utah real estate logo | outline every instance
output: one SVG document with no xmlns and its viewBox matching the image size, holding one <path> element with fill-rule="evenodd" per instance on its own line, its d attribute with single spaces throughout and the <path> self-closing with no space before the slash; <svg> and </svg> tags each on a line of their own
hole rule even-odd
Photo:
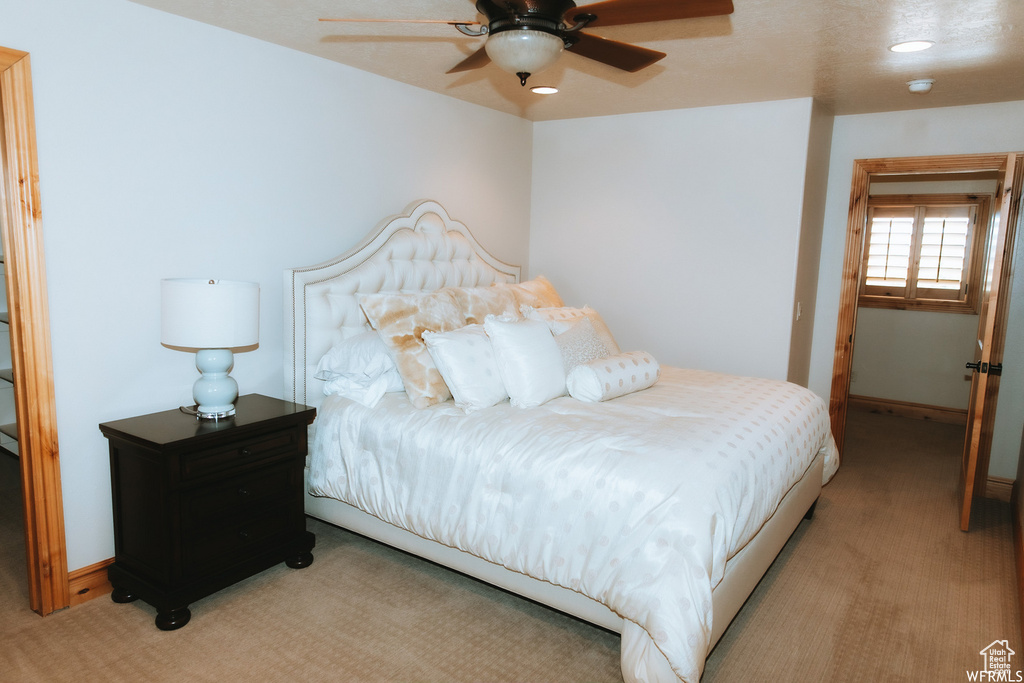
<svg viewBox="0 0 1024 683">
<path fill-rule="evenodd" d="M 1011 666 L 1011 659 L 1016 654 L 1009 646 L 1008 640 L 995 640 L 978 653 L 983 657 L 983 666 L 981 670 L 967 672 L 968 680 L 986 683 L 1003 682 L 1019 682 L 1024 681 L 1021 671 L 1012 671 Z"/>
</svg>

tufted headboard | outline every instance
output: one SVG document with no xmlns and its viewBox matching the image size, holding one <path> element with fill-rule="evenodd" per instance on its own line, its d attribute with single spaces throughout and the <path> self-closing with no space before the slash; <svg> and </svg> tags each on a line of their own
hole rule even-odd
<svg viewBox="0 0 1024 683">
<path fill-rule="evenodd" d="M 312 377 L 320 359 L 334 344 L 370 328 L 358 302 L 359 295 L 382 292 L 427 292 L 450 286 L 466 287 L 486 286 L 496 282 L 519 282 L 521 268 L 498 261 L 483 249 L 464 224 L 453 220 L 439 203 L 427 200 L 411 204 L 404 214 L 387 218 L 359 244 L 347 253 L 319 264 L 286 270 L 284 274 L 285 370 L 285 398 L 296 403 L 319 406 L 323 398 L 322 382 Z"/>
</svg>

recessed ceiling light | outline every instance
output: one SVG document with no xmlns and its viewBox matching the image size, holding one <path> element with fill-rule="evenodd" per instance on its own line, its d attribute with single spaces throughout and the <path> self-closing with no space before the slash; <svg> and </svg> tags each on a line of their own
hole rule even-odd
<svg viewBox="0 0 1024 683">
<path fill-rule="evenodd" d="M 889 47 L 890 51 L 903 53 L 904 52 L 915 52 L 925 50 L 933 46 L 935 42 L 924 40 L 916 40 L 899 43 Z"/>
<path fill-rule="evenodd" d="M 531 91 L 536 94 L 546 95 L 555 94 L 558 92 L 558 89 L 552 86 L 536 86 L 531 88 Z"/>
</svg>

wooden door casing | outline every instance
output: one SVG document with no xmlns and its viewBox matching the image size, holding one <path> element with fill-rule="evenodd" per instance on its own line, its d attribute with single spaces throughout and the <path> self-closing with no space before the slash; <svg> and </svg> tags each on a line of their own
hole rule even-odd
<svg viewBox="0 0 1024 683">
<path fill-rule="evenodd" d="M 28 53 L 0 47 L 0 154 L 4 181 L 0 185 L 0 208 L 3 212 L 2 237 L 5 249 L 12 360 L 24 507 L 30 607 L 43 616 L 70 605 L 50 339 L 48 304 L 44 263 L 39 181 L 30 62 Z"/>
</svg>

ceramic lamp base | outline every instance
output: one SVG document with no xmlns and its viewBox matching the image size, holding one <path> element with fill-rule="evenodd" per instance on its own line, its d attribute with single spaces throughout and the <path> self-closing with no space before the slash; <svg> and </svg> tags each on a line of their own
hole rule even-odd
<svg viewBox="0 0 1024 683">
<path fill-rule="evenodd" d="M 196 366 L 202 374 L 193 385 L 193 397 L 196 403 L 195 413 L 199 419 L 218 419 L 235 414 L 234 403 L 238 395 L 238 387 L 236 382 L 229 374 L 233 364 L 233 355 L 230 349 L 203 349 L 196 353 Z"/>
</svg>

